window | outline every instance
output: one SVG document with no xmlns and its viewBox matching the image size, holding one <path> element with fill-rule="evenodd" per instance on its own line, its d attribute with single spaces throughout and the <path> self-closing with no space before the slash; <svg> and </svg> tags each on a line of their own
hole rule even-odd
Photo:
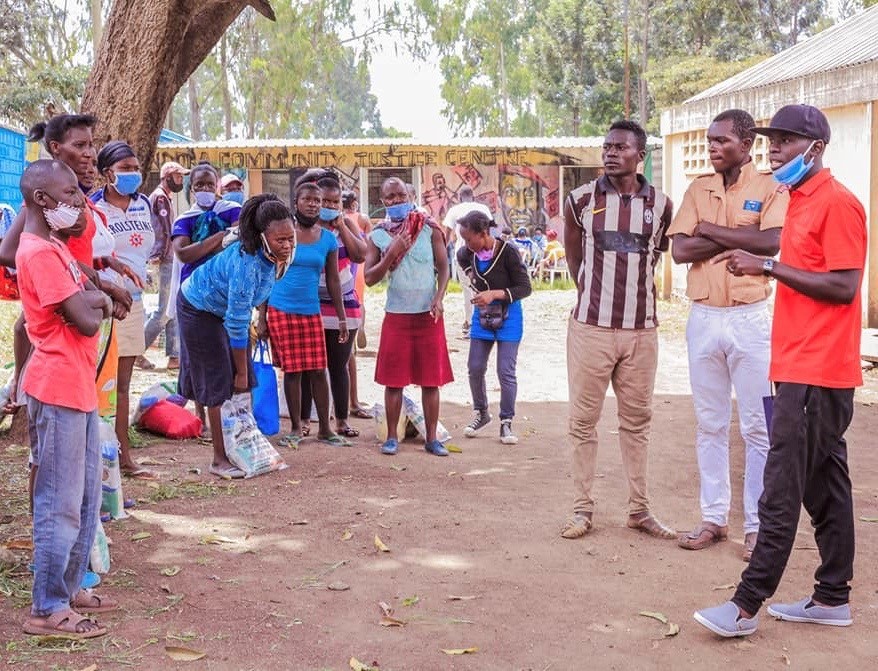
<svg viewBox="0 0 878 671">
<path fill-rule="evenodd" d="M 396 177 L 400 179 L 405 183 L 414 183 L 413 176 L 413 170 L 410 168 L 366 168 L 367 178 L 366 200 L 363 204 L 370 219 L 375 220 L 383 219 L 385 216 L 385 209 L 380 198 L 380 190 L 381 186 L 385 180 L 391 177 Z"/>
<path fill-rule="evenodd" d="M 754 143 L 752 152 L 754 164 L 758 171 L 763 171 L 770 170 L 769 155 L 769 147 L 767 137 L 763 135 L 757 135 Z M 756 126 L 766 127 L 769 125 L 768 121 L 757 121 Z"/>
<path fill-rule="evenodd" d="M 709 174 L 713 172 L 713 168 L 709 158 L 708 144 L 705 129 L 686 133 L 683 137 L 683 170 L 688 175 L 694 175 Z"/>
</svg>

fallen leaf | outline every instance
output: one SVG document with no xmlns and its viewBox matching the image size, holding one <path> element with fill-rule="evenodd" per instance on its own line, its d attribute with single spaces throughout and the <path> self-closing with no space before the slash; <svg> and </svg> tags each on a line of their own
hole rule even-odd
<svg viewBox="0 0 878 671">
<path fill-rule="evenodd" d="M 353 536 L 352 532 L 349 528 L 342 533 L 341 540 L 344 541 L 350 540 Z"/>
<path fill-rule="evenodd" d="M 131 541 L 136 542 L 141 541 L 145 539 L 150 538 L 152 534 L 144 531 L 133 534 L 130 538 Z"/>
<path fill-rule="evenodd" d="M 450 601 L 464 601 L 473 600 L 479 597 L 474 595 L 464 596 L 454 595 L 450 595 L 446 598 Z"/>
<path fill-rule="evenodd" d="M 175 646 L 165 646 L 165 652 L 170 658 L 176 661 L 195 661 L 205 657 L 206 653 L 188 648 Z"/>
<path fill-rule="evenodd" d="M 457 473 L 456 471 L 450 471 L 447 475 L 449 477 L 451 477 L 458 474 Z"/>
<path fill-rule="evenodd" d="M 878 517 L 872 517 L 863 516 L 859 517 L 859 521 L 870 523 L 878 523 Z"/>
<path fill-rule="evenodd" d="M 418 594 L 410 597 L 403 599 L 402 604 L 403 606 L 408 607 L 412 606 L 418 603 L 420 600 Z"/>
<path fill-rule="evenodd" d="M 639 615 L 657 620 L 664 624 L 668 624 L 668 618 L 662 613 L 658 612 L 640 611 Z"/>
<path fill-rule="evenodd" d="M 397 499 L 398 497 L 398 495 L 394 494 L 391 495 L 390 494 L 388 498 L 391 500 Z"/>
<path fill-rule="evenodd" d="M 302 520 L 300 520 L 292 522 L 292 525 L 308 525 L 309 521 L 306 519 Z"/>
<path fill-rule="evenodd" d="M 458 446 L 453 444 L 446 444 L 445 446 L 448 452 L 453 453 L 462 453 L 462 449 Z"/>
<path fill-rule="evenodd" d="M 301 480 L 287 480 L 287 483 L 293 485 L 297 485 L 301 483 Z"/>
<path fill-rule="evenodd" d="M 393 463 L 390 467 L 392 471 L 393 470 L 399 472 L 405 471 L 407 467 L 394 464 Z"/>
<path fill-rule="evenodd" d="M 383 615 L 388 617 L 392 615 L 394 609 L 390 605 L 385 602 L 379 602 L 378 605 L 381 610 Z"/>
<path fill-rule="evenodd" d="M 180 573 L 182 567 L 176 566 L 166 567 L 161 569 L 160 574 L 164 576 L 171 577 L 175 576 Z"/>
<path fill-rule="evenodd" d="M 468 647 L 470 648 L 450 649 L 441 649 L 442 652 L 448 655 L 461 655 L 475 653 L 478 651 L 478 647 Z"/>
<path fill-rule="evenodd" d="M 736 587 L 735 583 L 728 583 L 728 584 L 712 586 L 712 590 L 716 591 L 732 589 Z"/>
<path fill-rule="evenodd" d="M 385 616 L 381 618 L 379 625 L 386 627 L 400 627 L 405 626 L 406 622 L 389 616 Z"/>
<path fill-rule="evenodd" d="M 5 545 L 6 548 L 12 550 L 33 550 L 33 544 L 32 540 L 26 539 L 22 539 L 18 540 L 14 540 L 8 541 Z"/>
<path fill-rule="evenodd" d="M 155 466 L 166 465 L 165 462 L 160 460 L 153 457 L 145 457 L 138 460 L 138 464 L 143 466 L 148 465 Z"/>
<path fill-rule="evenodd" d="M 350 589 L 350 586 L 343 582 L 335 582 L 331 583 L 326 587 L 331 591 L 346 591 Z"/>
<path fill-rule="evenodd" d="M 381 552 L 390 552 L 390 549 L 382 541 L 378 535 L 375 535 L 374 540 L 374 545 L 377 550 Z"/>
<path fill-rule="evenodd" d="M 352 671 L 380 671 L 374 667 L 364 664 L 352 656 L 349 661 L 349 665 Z"/>
<path fill-rule="evenodd" d="M 221 544 L 226 543 L 233 544 L 238 542 L 233 539 L 220 535 L 214 534 L 210 534 L 201 537 L 199 541 L 200 544 Z"/>
<path fill-rule="evenodd" d="M 667 631 L 663 633 L 663 638 L 667 638 L 675 636 L 680 633 L 680 628 L 677 624 L 670 622 L 669 626 Z"/>
</svg>

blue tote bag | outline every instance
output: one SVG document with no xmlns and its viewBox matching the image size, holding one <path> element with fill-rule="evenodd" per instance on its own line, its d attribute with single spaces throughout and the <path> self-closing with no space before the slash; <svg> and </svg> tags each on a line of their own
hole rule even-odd
<svg viewBox="0 0 878 671">
<path fill-rule="evenodd" d="M 258 340 L 253 356 L 253 366 L 256 382 L 256 387 L 252 389 L 252 395 L 253 413 L 260 431 L 265 435 L 276 435 L 280 430 L 279 403 L 276 374 L 272 364 L 268 346 L 265 340 Z"/>
</svg>

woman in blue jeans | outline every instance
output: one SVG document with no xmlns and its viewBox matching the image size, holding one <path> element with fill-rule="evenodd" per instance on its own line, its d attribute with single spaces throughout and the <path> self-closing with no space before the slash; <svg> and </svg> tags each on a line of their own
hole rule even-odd
<svg viewBox="0 0 878 671">
<path fill-rule="evenodd" d="M 472 301 L 475 307 L 470 333 L 470 347 L 468 361 L 468 372 L 474 410 L 473 418 L 464 431 L 466 437 L 473 437 L 492 420 L 488 407 L 485 379 L 488 358 L 495 342 L 497 346 L 497 372 L 501 387 L 500 416 L 500 441 L 504 444 L 515 444 L 519 441 L 512 430 L 517 390 L 516 366 L 518 349 L 523 334 L 523 315 L 521 299 L 530 295 L 532 289 L 527 271 L 515 246 L 491 236 L 490 229 L 494 224 L 493 220 L 482 212 L 474 211 L 459 219 L 460 234 L 465 244 L 458 252 L 457 261 L 462 272 L 466 274 L 474 293 Z"/>
</svg>

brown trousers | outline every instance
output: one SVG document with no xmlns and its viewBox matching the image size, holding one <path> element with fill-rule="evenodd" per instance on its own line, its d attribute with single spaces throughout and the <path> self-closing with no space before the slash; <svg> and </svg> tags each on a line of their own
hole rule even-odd
<svg viewBox="0 0 878 671">
<path fill-rule="evenodd" d="M 594 509 L 592 490 L 595 475 L 598 444 L 597 423 L 600 417 L 608 386 L 611 381 L 617 399 L 620 449 L 629 487 L 629 514 L 634 515 L 648 510 L 647 479 L 649 434 L 652 415 L 652 401 L 658 355 L 657 329 L 611 329 L 584 324 L 571 316 L 568 323 L 567 354 L 569 389 L 569 434 L 573 448 L 573 469 L 575 493 L 574 513 L 592 513 Z"/>
</svg>

